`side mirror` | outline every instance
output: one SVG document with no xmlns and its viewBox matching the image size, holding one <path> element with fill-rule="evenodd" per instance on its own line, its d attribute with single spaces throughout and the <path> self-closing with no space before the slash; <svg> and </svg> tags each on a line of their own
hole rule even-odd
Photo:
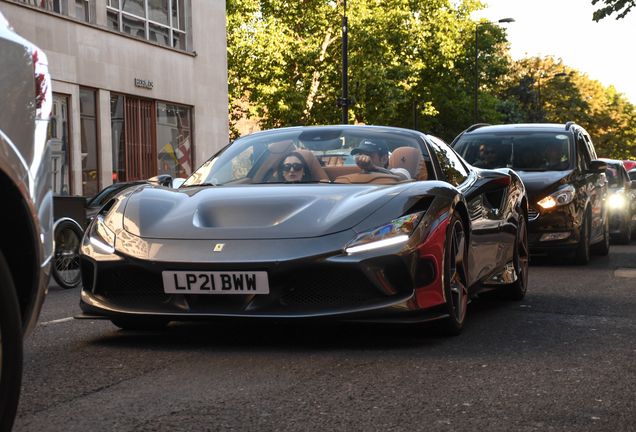
<svg viewBox="0 0 636 432">
<path fill-rule="evenodd" d="M 478 180 L 474 183 L 474 188 L 469 195 L 472 197 L 478 194 L 502 190 L 510 185 L 511 181 L 511 176 L 501 171 L 493 170 L 484 170 L 486 169 L 480 171 Z"/>
<path fill-rule="evenodd" d="M 172 184 L 172 177 L 168 174 L 165 174 L 157 176 L 151 178 L 147 180 L 149 182 L 147 183 L 156 184 L 161 186 L 170 187 Z"/>
<path fill-rule="evenodd" d="M 599 160 L 592 160 L 589 167 L 588 172 L 602 174 L 600 173 L 605 173 L 605 172 L 607 168 L 607 164 L 605 161 Z"/>
<path fill-rule="evenodd" d="M 629 182 L 630 184 L 630 186 L 628 186 L 632 189 L 636 189 L 636 180 L 633 180 Z"/>
</svg>

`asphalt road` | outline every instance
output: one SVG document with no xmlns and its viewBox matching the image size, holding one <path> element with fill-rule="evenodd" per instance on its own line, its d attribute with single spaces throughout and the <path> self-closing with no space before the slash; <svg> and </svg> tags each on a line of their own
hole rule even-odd
<svg viewBox="0 0 636 432">
<path fill-rule="evenodd" d="M 636 278 L 616 277 L 616 269 L 636 267 L 636 241 L 628 246 L 612 246 L 609 257 L 593 257 L 588 267 L 537 259 L 532 260 L 528 295 L 523 302 L 488 302 L 475 300 L 470 304 L 467 324 L 461 336 L 450 338 L 435 337 L 425 328 L 357 324 L 313 325 L 288 323 L 232 322 L 171 324 L 165 332 L 125 332 L 104 321 L 71 320 L 78 311 L 79 289 L 64 290 L 52 285 L 35 333 L 25 342 L 25 365 L 22 396 L 14 431 L 122 431 L 291 430 L 526 431 L 636 431 Z"/>
</svg>

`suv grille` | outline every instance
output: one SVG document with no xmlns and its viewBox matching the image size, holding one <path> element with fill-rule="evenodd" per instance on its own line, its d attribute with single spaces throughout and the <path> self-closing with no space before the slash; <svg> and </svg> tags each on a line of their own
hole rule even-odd
<svg viewBox="0 0 636 432">
<path fill-rule="evenodd" d="M 280 304 L 289 306 L 352 305 L 380 299 L 385 297 L 364 275 L 357 271 L 331 270 L 301 273 L 290 277 L 284 287 L 280 299 Z"/>
<path fill-rule="evenodd" d="M 97 279 L 97 285 L 94 292 L 109 300 L 116 302 L 152 304 L 169 302 L 171 296 L 164 293 L 162 277 L 159 275 L 138 269 L 121 269 L 112 271 L 105 272 L 99 275 Z"/>
</svg>

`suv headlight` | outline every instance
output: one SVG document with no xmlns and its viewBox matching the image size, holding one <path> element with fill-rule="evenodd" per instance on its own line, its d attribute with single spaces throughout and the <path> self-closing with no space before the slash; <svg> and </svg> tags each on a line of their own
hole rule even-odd
<svg viewBox="0 0 636 432">
<path fill-rule="evenodd" d="M 396 219 L 387 224 L 367 231 L 359 234 L 346 245 L 344 249 L 346 253 L 355 253 L 379 248 L 400 243 L 407 241 L 419 223 L 425 212 L 420 212 Z"/>
<path fill-rule="evenodd" d="M 572 201 L 575 196 L 575 188 L 571 185 L 567 185 L 554 193 L 542 199 L 538 203 L 542 208 L 547 209 L 568 204 Z"/>
<path fill-rule="evenodd" d="M 88 234 L 91 244 L 103 251 L 107 253 L 114 253 L 115 249 L 115 233 L 107 227 L 101 215 L 97 215 L 91 226 Z"/>
<path fill-rule="evenodd" d="M 610 207 L 615 209 L 619 209 L 627 206 L 627 200 L 625 196 L 620 194 L 615 194 L 611 196 L 610 195 L 609 203 Z"/>
</svg>

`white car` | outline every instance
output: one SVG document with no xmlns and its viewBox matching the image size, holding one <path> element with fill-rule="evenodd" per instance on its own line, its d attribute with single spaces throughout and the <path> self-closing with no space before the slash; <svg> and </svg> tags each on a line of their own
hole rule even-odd
<svg viewBox="0 0 636 432">
<path fill-rule="evenodd" d="M 14 32 L 4 16 L 0 13 L 0 99 L 2 103 L 0 110 L 0 188 L 3 192 L 3 200 L 0 212 L 0 225 L 4 228 L 0 243 L 0 431 L 11 430 L 16 413 L 21 387 L 23 339 L 34 330 L 49 283 L 50 266 L 53 253 L 53 198 L 51 188 L 51 152 L 48 139 L 52 102 L 51 80 L 46 56 L 43 51 Z"/>
</svg>

